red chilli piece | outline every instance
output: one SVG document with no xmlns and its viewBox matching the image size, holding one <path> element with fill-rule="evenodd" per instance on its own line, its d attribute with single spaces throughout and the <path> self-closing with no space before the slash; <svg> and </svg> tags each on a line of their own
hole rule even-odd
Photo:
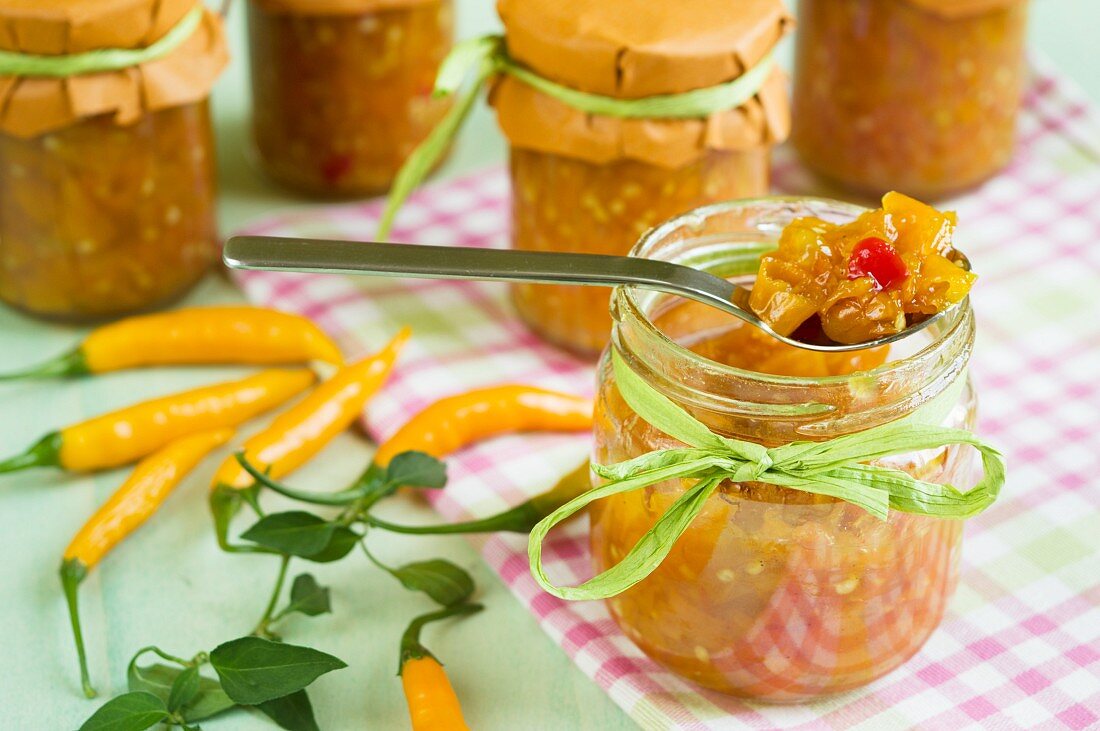
<svg viewBox="0 0 1100 731">
<path fill-rule="evenodd" d="M 848 261 L 848 278 L 852 280 L 867 276 L 871 277 L 875 283 L 877 290 L 889 289 L 905 280 L 909 274 L 905 263 L 894 247 L 888 242 L 878 237 L 868 237 L 859 242 L 854 248 Z"/>
<path fill-rule="evenodd" d="M 353 164 L 353 159 L 350 155 L 344 154 L 338 154 L 330 157 L 323 161 L 320 170 L 322 177 L 327 184 L 332 185 L 338 184 L 347 174 L 351 172 Z"/>
</svg>

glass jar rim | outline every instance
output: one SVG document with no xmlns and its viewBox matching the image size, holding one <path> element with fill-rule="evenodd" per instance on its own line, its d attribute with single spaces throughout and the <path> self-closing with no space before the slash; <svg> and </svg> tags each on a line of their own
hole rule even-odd
<svg viewBox="0 0 1100 731">
<path fill-rule="evenodd" d="M 612 297 L 612 344 L 632 362 L 642 361 L 657 386 L 675 399 L 713 408 L 716 401 L 738 410 L 748 403 L 764 406 L 806 404 L 803 416 L 812 417 L 815 413 L 810 407 L 824 391 L 879 385 L 890 396 L 879 404 L 865 407 L 862 417 L 884 422 L 896 417 L 896 412 L 910 410 L 938 393 L 965 371 L 974 339 L 974 315 L 967 299 L 945 318 L 923 331 L 925 341 L 912 353 L 890 360 L 872 369 L 844 375 L 800 376 L 765 374 L 712 360 L 685 347 L 661 330 L 650 317 L 654 304 L 667 296 L 632 287 L 617 287 Z M 716 251 L 751 249 L 761 253 L 774 247 L 783 224 L 795 218 L 814 215 L 834 221 L 849 220 L 868 210 L 863 207 L 823 197 L 775 196 L 721 202 L 697 208 L 665 221 L 644 234 L 629 254 L 633 256 L 694 264 L 680 251 L 670 257 L 665 249 L 679 242 L 705 241 Z M 769 393 L 767 401 L 746 401 L 729 394 L 720 394 L 665 377 L 670 365 L 706 376 L 707 383 L 747 384 Z M 718 217 L 755 211 L 756 233 L 728 231 L 727 240 L 739 236 L 741 242 L 723 241 L 720 233 L 702 234 L 705 223 Z M 639 343 L 646 349 L 659 348 L 664 363 L 637 353 Z M 828 417 L 832 408 L 822 403 L 815 415 Z M 776 417 L 771 411 L 759 411 L 761 415 Z"/>
</svg>

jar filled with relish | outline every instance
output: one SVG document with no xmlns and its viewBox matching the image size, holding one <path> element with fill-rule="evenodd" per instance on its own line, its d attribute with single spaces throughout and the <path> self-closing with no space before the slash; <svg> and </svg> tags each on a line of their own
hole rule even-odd
<svg viewBox="0 0 1100 731">
<path fill-rule="evenodd" d="M 500 74 L 489 96 L 510 146 L 513 210 L 512 243 L 515 249 L 624 255 L 642 232 L 668 217 L 709 202 L 762 195 L 768 192 L 770 149 L 788 135 L 789 111 L 783 73 L 771 65 L 771 50 L 792 24 L 780 0 L 753 0 L 738 3 L 734 13 L 725 5 L 704 0 L 642 3 L 612 0 L 597 3 L 556 0 L 498 0 L 509 62 L 565 91 L 551 94 L 517 73 Z M 595 356 L 606 344 L 610 327 L 606 289 L 520 284 L 513 287 L 513 300 L 522 319 L 545 339 L 583 355 Z M 615 100 L 652 100 L 726 85 L 753 72 L 764 71 L 741 101 L 700 116 L 670 117 L 600 114 L 579 107 L 568 94 L 577 91 Z"/>
<path fill-rule="evenodd" d="M 1016 124 L 1024 84 L 1027 0 L 801 0 L 799 5 L 792 141 L 806 164 L 824 177 L 857 191 L 878 195 L 895 188 L 922 198 L 935 199 L 973 187 L 1005 167 L 1014 153 Z"/>
<path fill-rule="evenodd" d="M 765 482 L 726 481 L 721 482 L 654 572 L 606 602 L 617 624 L 646 654 L 676 674 L 716 691 L 777 702 L 795 702 L 860 687 L 893 670 L 915 653 L 939 624 L 958 580 L 963 521 L 891 510 L 885 520 L 848 501 Z M 975 395 L 966 374 L 975 334 L 973 314 L 964 301 L 921 332 L 890 346 L 839 353 L 812 352 L 786 345 L 716 309 L 663 294 L 620 287 L 613 296 L 613 344 L 600 365 L 593 463 L 615 465 L 655 450 L 684 446 L 640 417 L 622 397 L 611 362 L 612 351 L 632 373 L 718 435 L 770 447 L 797 442 L 819 442 L 911 418 L 919 409 L 932 425 L 972 430 L 975 420 Z M 862 212 L 858 207 L 815 199 L 768 199 L 717 204 L 661 225 L 642 240 L 633 255 L 688 264 L 750 284 L 762 254 L 774 248 L 779 230 L 799 217 L 846 222 Z M 597 572 L 616 566 L 693 482 L 677 478 L 601 499 L 591 504 L 591 546 Z M 954 445 L 882 458 L 874 463 L 902 471 L 924 482 L 970 488 L 978 475 L 976 452 L 967 446 Z"/>
<path fill-rule="evenodd" d="M 438 122 L 449 107 L 449 101 L 431 97 L 438 66 L 450 50 L 453 39 L 453 0 L 251 0 L 248 4 L 254 139 L 262 169 L 276 182 L 306 194 L 334 198 L 373 195 L 387 191 L 404 160 Z"/>
<path fill-rule="evenodd" d="M 0 50 L 20 55 L 5 61 L 16 65 L 0 68 L 0 137 L 0 300 L 35 315 L 64 320 L 100 319 L 153 308 L 180 296 L 201 278 L 218 256 L 215 214 L 215 158 L 206 97 L 228 58 L 220 19 L 194 0 L 133 0 L 125 4 L 84 1 L 36 3 L 0 0 Z"/>
</svg>

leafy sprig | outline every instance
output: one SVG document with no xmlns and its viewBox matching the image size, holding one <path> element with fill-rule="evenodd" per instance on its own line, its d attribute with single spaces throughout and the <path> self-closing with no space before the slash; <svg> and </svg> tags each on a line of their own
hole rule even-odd
<svg viewBox="0 0 1100 731">
<path fill-rule="evenodd" d="M 408 590 L 424 594 L 448 613 L 468 613 L 463 608 L 476 591 L 474 580 L 464 569 L 445 559 L 422 560 L 392 567 L 377 559 L 366 546 L 374 505 L 403 488 L 438 489 L 446 484 L 446 467 L 441 461 L 419 451 L 397 454 L 384 469 L 373 464 L 352 486 L 332 493 L 308 492 L 277 483 L 238 454 L 237 458 L 257 483 L 230 497 L 237 504 L 249 505 L 258 519 L 239 536 L 243 543 L 225 547 L 233 552 L 268 553 L 279 558 L 279 567 L 271 595 L 252 633 L 185 660 L 153 646 L 143 648 L 133 657 L 127 672 L 128 692 L 106 702 L 81 727 L 81 731 L 141 731 L 160 724 L 193 730 L 198 722 L 240 708 L 255 709 L 288 731 L 318 731 L 307 688 L 324 674 L 346 667 L 344 661 L 316 649 L 283 643 L 274 627 L 293 615 L 313 617 L 332 612 L 331 591 L 308 573 L 298 574 L 291 583 L 288 596 L 280 608 L 292 559 L 324 564 L 345 558 L 358 544 L 370 562 L 400 582 Z M 298 502 L 336 511 L 326 516 L 300 509 L 266 514 L 259 501 L 265 488 Z M 224 535 L 235 508 L 215 513 L 219 535 Z M 143 656 L 154 653 L 161 661 L 142 666 Z"/>
<path fill-rule="evenodd" d="M 239 707 L 259 709 L 288 731 L 308 731 L 317 727 L 305 689 L 322 675 L 347 666 L 341 659 L 315 649 L 277 642 L 253 636 L 246 636 L 222 644 L 207 653 L 199 653 L 189 661 L 168 654 L 156 647 L 143 648 L 132 659 L 128 669 L 128 692 L 105 703 L 80 727 L 80 731 L 143 731 L 160 723 L 185 729 L 194 728 L 193 724 Z M 154 653 L 173 664 L 157 663 L 143 667 L 139 662 L 146 653 Z M 201 672 L 208 664 L 214 672 L 216 679 Z"/>
</svg>

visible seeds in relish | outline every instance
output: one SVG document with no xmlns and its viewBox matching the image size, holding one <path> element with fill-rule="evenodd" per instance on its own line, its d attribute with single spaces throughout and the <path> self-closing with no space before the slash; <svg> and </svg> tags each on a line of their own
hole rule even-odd
<svg viewBox="0 0 1100 731">
<path fill-rule="evenodd" d="M 867 275 L 875 281 L 877 291 L 889 289 L 903 281 L 908 275 L 908 270 L 904 262 L 893 245 L 878 237 L 869 237 L 860 241 L 853 249 L 848 262 L 848 279 L 854 280 Z"/>
<path fill-rule="evenodd" d="M 849 594 L 857 588 L 860 582 L 859 578 L 855 577 L 851 577 L 834 585 L 834 589 L 838 595 L 844 595 Z"/>
</svg>

